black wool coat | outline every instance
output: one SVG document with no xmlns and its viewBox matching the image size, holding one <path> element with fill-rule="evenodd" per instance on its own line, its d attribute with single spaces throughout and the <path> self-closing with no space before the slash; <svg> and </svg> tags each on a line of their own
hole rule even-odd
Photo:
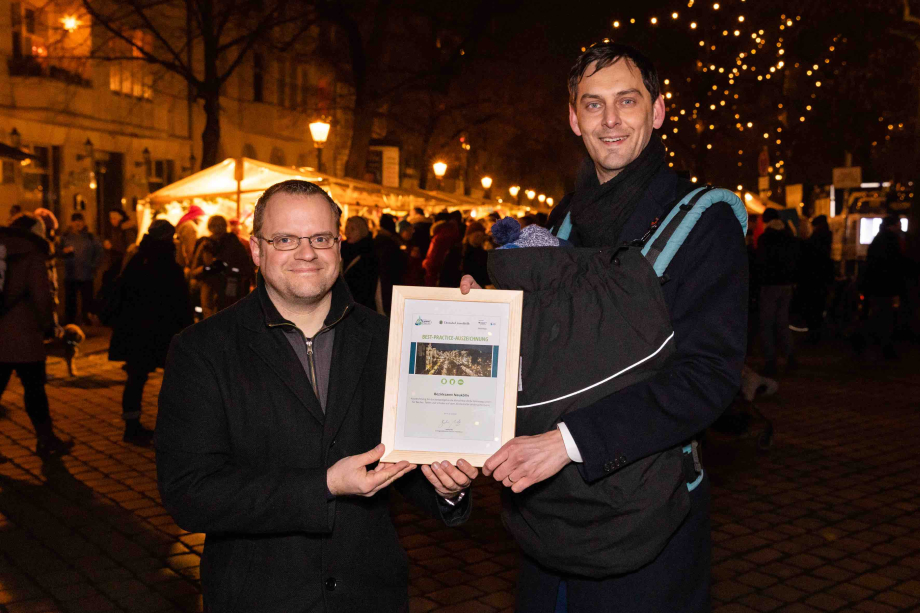
<svg viewBox="0 0 920 613">
<path fill-rule="evenodd" d="M 325 415 L 283 330 L 287 324 L 270 301 L 261 278 L 258 289 L 231 307 L 184 331 L 172 342 L 159 401 L 156 439 L 158 478 L 162 501 L 182 529 L 207 533 L 201 565 L 201 578 L 206 612 L 386 612 L 407 610 L 408 563 L 388 512 L 388 489 L 369 497 L 326 495 L 326 469 L 341 458 L 367 451 L 380 442 L 388 333 L 387 320 L 354 302 L 341 278 L 334 287 L 332 306 L 325 324 L 336 326 Z M 396 483 L 403 494 L 450 525 L 467 520 L 469 504 L 443 516 L 433 489 L 417 469 Z"/>
<path fill-rule="evenodd" d="M 192 309 L 182 267 L 175 262 L 175 247 L 172 241 L 156 241 L 147 236 L 142 241 L 137 253 L 129 260 L 117 281 L 102 316 L 106 324 L 113 328 L 108 357 L 113 361 L 125 361 L 130 369 L 145 369 L 151 371 L 164 366 L 171 339 L 178 333 L 193 322 Z"/>
</svg>

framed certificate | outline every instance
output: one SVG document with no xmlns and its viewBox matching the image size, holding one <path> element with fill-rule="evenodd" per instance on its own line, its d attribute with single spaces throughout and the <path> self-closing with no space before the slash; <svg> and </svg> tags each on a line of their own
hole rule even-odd
<svg viewBox="0 0 920 613">
<path fill-rule="evenodd" d="M 446 460 L 455 464 L 460 457 L 479 467 L 506 442 L 514 437 L 518 378 L 523 292 L 503 290 L 472 290 L 465 296 L 456 288 L 439 288 L 394 286 L 391 312 L 382 436 L 387 451 L 381 462 L 407 461 L 423 464 Z"/>
</svg>

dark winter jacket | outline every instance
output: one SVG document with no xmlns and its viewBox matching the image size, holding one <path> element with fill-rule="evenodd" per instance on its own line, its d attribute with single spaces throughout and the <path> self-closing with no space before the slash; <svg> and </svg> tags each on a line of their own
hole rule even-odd
<svg viewBox="0 0 920 613">
<path fill-rule="evenodd" d="M 6 256 L 0 255 L 0 259 L 5 261 L 4 285 L 0 307 L 0 363 L 42 362 L 45 358 L 44 340 L 46 333 L 53 324 L 53 300 L 47 267 L 49 248 L 48 242 L 26 229 L 0 227 L 0 249 L 5 249 Z"/>
<path fill-rule="evenodd" d="M 756 256 L 758 281 L 761 286 L 794 285 L 798 279 L 798 272 L 801 254 L 798 240 L 785 228 L 783 220 L 772 220 L 758 240 Z"/>
<path fill-rule="evenodd" d="M 488 252 L 481 246 L 475 246 L 469 243 L 464 243 L 463 247 L 462 264 L 462 275 L 471 275 L 481 287 L 486 287 L 490 282 L 487 271 L 488 257 Z"/>
<path fill-rule="evenodd" d="M 559 474 L 519 495 L 505 493 L 505 518 L 521 528 L 514 533 L 526 553 L 559 573 L 597 578 L 635 570 L 655 558 L 684 520 L 690 508 L 686 472 L 680 448 L 711 424 L 730 402 L 738 388 L 746 344 L 748 271 L 743 232 L 736 216 L 727 204 L 716 203 L 703 214 L 669 264 L 663 285 L 633 247 L 614 256 L 599 248 L 597 258 L 572 256 L 575 274 L 548 272 L 537 265 L 522 271 L 530 287 L 543 283 L 571 290 L 576 305 L 572 322 L 521 331 L 538 338 L 531 360 L 548 359 L 560 378 L 578 374 L 586 362 L 616 354 L 638 343 L 665 348 L 651 356 L 648 362 L 624 374 L 618 390 L 568 412 L 562 418 L 585 462 L 566 466 Z M 660 171 L 618 237 L 610 237 L 610 246 L 642 237 L 655 219 L 663 219 L 687 188 L 668 170 Z M 563 352 L 548 350 L 565 325 L 592 338 L 596 352 L 565 359 Z M 490 274 L 493 269 L 492 257 L 521 258 L 520 253 L 535 252 L 532 258 L 565 257 L 577 250 L 542 248 L 509 250 L 503 255 L 490 254 Z M 540 406 L 518 407 L 519 424 L 539 424 Z M 637 299 L 617 305 L 593 304 L 615 293 L 636 295 Z M 549 222 L 558 231 L 567 212 L 565 200 Z M 608 330 L 612 323 L 594 318 L 599 313 L 624 323 L 598 336 L 597 330 Z M 556 303 L 546 296 L 545 309 L 556 310 Z M 674 344 L 661 342 L 671 328 Z M 547 526 L 540 517 L 549 515 L 557 519 Z M 542 423 L 543 432 L 554 428 L 556 423 Z M 505 267 L 523 269 L 523 260 Z M 602 530 L 602 538 L 592 539 L 595 530 Z"/>
<path fill-rule="evenodd" d="M 908 261 L 904 254 L 904 243 L 903 236 L 899 229 L 891 230 L 882 228 L 878 233 L 868 248 L 864 278 L 862 286 L 863 293 L 868 296 L 879 297 L 886 297 L 899 295 L 903 293 L 908 270 Z"/>
<path fill-rule="evenodd" d="M 89 281 L 94 279 L 97 270 L 102 262 L 104 251 L 101 241 L 85 228 L 79 232 L 68 231 L 60 239 L 60 257 L 64 259 L 65 265 L 65 281 Z M 63 251 L 68 247 L 73 247 L 74 251 L 70 254 Z"/>
<path fill-rule="evenodd" d="M 343 276 L 354 299 L 357 303 L 376 311 L 376 294 L 379 276 L 379 265 L 375 251 L 373 238 L 369 235 L 355 243 L 343 242 L 341 248 Z"/>
<path fill-rule="evenodd" d="M 394 285 L 402 285 L 406 267 L 406 254 L 400 247 L 400 240 L 396 235 L 382 227 L 374 239 L 375 254 L 379 264 L 379 275 L 381 286 L 382 302 L 385 315 L 389 315 L 392 298 L 392 289 Z"/>
<path fill-rule="evenodd" d="M 161 390 L 156 430 L 158 480 L 163 503 L 182 529 L 207 533 L 201 564 L 201 580 L 206 610 L 215 613 L 389 613 L 408 609 L 408 564 L 389 514 L 389 489 L 370 497 L 326 495 L 326 470 L 343 457 L 365 452 L 380 443 L 388 338 L 388 320 L 353 302 L 343 281 L 333 287 L 332 304 L 326 324 L 335 328 L 325 414 L 284 331 L 294 325 L 280 316 L 260 280 L 258 288 L 238 303 L 184 331 L 173 341 Z M 397 489 L 432 515 L 451 525 L 467 520 L 469 507 L 443 515 L 433 490 L 418 469 L 395 482 Z"/>
<path fill-rule="evenodd" d="M 254 276 L 254 268 L 250 253 L 235 234 L 226 233 L 220 236 L 209 236 L 201 239 L 195 254 L 191 274 L 201 292 L 201 305 L 210 313 L 216 312 L 233 304 L 249 292 Z"/>
<path fill-rule="evenodd" d="M 167 352 L 173 336 L 192 323 L 192 312 L 182 267 L 175 260 L 175 244 L 170 241 L 156 241 L 145 235 L 136 254 L 129 261 L 116 283 L 112 297 L 103 314 L 106 324 L 113 328 L 108 357 L 113 361 L 125 361 L 132 367 L 153 369 L 165 366 Z"/>
<path fill-rule="evenodd" d="M 802 243 L 801 256 L 801 262 L 799 268 L 799 278 L 803 284 L 813 287 L 823 287 L 831 283 L 834 277 L 833 261 L 831 257 L 831 252 L 833 236 L 830 230 L 826 228 L 816 228 L 810 236 Z"/>
</svg>

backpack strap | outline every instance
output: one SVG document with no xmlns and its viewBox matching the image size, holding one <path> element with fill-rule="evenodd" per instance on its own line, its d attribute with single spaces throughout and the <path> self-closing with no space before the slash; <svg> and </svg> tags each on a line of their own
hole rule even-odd
<svg viewBox="0 0 920 613">
<path fill-rule="evenodd" d="M 704 212 L 715 203 L 724 202 L 730 205 L 745 234 L 747 230 L 747 213 L 744 204 L 736 194 L 728 190 L 707 186 L 691 191 L 671 211 L 642 249 L 642 253 L 653 267 L 658 276 L 662 277 L 670 262 Z"/>
</svg>

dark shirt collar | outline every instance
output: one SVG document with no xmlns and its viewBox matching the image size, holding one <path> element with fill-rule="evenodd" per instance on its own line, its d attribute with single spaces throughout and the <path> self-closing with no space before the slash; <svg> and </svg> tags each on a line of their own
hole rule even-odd
<svg viewBox="0 0 920 613">
<path fill-rule="evenodd" d="M 345 282 L 340 275 L 335 282 L 331 291 L 332 295 L 332 300 L 329 312 L 324 322 L 324 327 L 331 327 L 340 321 L 348 314 L 354 310 L 355 302 Z M 263 315 L 265 325 L 270 328 L 278 326 L 295 325 L 281 315 L 269 296 L 261 272 L 257 276 L 257 292 Z"/>
</svg>

